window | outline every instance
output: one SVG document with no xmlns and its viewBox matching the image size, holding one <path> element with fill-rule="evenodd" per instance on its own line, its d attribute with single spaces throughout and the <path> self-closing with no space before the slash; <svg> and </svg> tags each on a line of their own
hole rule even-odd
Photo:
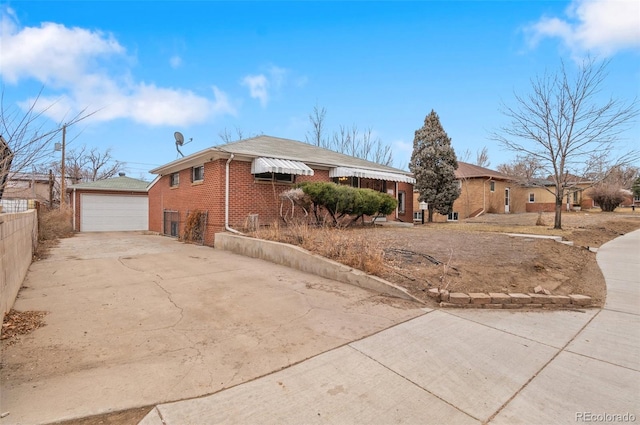
<svg viewBox="0 0 640 425">
<path fill-rule="evenodd" d="M 458 212 L 453 212 L 448 214 L 447 221 L 458 221 Z"/>
<path fill-rule="evenodd" d="M 170 186 L 173 187 L 177 187 L 179 184 L 179 174 L 177 171 L 176 173 L 172 173 L 170 176 Z"/>
<path fill-rule="evenodd" d="M 529 193 L 529 201 L 527 202 L 531 203 L 534 203 L 535 201 L 535 193 Z"/>
<path fill-rule="evenodd" d="M 399 191 L 398 194 L 398 209 L 399 213 L 405 213 L 406 195 L 407 194 L 403 191 Z"/>
<path fill-rule="evenodd" d="M 413 216 L 414 217 L 413 220 L 416 221 L 422 221 L 422 211 L 414 211 Z"/>
<path fill-rule="evenodd" d="M 490 183 L 490 190 L 491 192 L 495 192 L 495 183 L 496 182 L 492 181 Z"/>
<path fill-rule="evenodd" d="M 193 167 L 192 170 L 192 182 L 198 182 L 203 181 L 204 177 L 204 167 L 203 165 L 201 166 Z"/>
<path fill-rule="evenodd" d="M 262 181 L 271 181 L 281 183 L 294 183 L 294 175 L 290 174 L 276 173 L 272 173 L 269 172 L 265 173 L 259 173 L 255 174 L 255 180 Z"/>
<path fill-rule="evenodd" d="M 335 177 L 331 180 L 336 184 L 345 185 L 358 188 L 359 184 L 358 177 Z"/>
</svg>

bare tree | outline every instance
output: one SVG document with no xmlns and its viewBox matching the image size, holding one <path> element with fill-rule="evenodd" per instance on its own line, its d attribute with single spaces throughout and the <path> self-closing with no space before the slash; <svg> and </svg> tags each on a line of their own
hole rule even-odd
<svg viewBox="0 0 640 425">
<path fill-rule="evenodd" d="M 102 152 L 96 148 L 92 148 L 87 155 L 87 176 L 89 181 L 95 181 L 110 178 L 119 173 L 124 167 L 125 164 L 112 158 L 111 153 L 111 149 L 109 148 Z"/>
<path fill-rule="evenodd" d="M 486 168 L 490 166 L 489 154 L 488 153 L 488 149 L 485 145 L 482 149 L 477 150 L 475 156 L 475 160 L 472 162 L 472 154 L 471 150 L 467 148 L 460 156 L 460 161 L 462 162 L 471 163 L 478 166 Z"/>
<path fill-rule="evenodd" d="M 224 144 L 229 143 L 240 140 L 244 139 L 244 133 L 241 128 L 236 126 L 234 129 L 235 131 L 235 135 L 230 132 L 226 127 L 218 133 L 218 135 Z"/>
<path fill-rule="evenodd" d="M 393 153 L 391 147 L 383 143 L 379 137 L 374 137 L 374 133 L 372 129 L 368 127 L 362 134 L 355 123 L 350 127 L 341 124 L 329 139 L 325 135 L 325 127 L 326 109 L 315 106 L 313 111 L 309 116 L 310 123 L 312 124 L 312 130 L 307 133 L 306 140 L 307 143 L 348 155 L 364 159 L 384 165 L 392 166 L 393 162 Z"/>
<path fill-rule="evenodd" d="M 531 184 L 534 179 L 542 179 L 546 177 L 542 174 L 544 170 L 537 158 L 529 155 L 518 155 L 512 162 L 498 165 L 497 167 L 497 171 L 506 175 L 523 184 Z"/>
<path fill-rule="evenodd" d="M 326 110 L 324 107 L 320 108 L 316 105 L 313 110 L 311 114 L 309 114 L 309 119 L 312 125 L 312 130 L 308 132 L 306 138 L 306 142 L 320 147 L 325 147 L 327 142 L 326 137 L 324 133 L 325 129 L 325 122 Z"/>
<path fill-rule="evenodd" d="M 531 81 L 532 92 L 523 96 L 515 94 L 515 106 L 502 105 L 502 113 L 512 121 L 491 136 L 508 149 L 536 159 L 554 181 L 555 211 L 554 229 L 561 229 L 561 215 L 565 191 L 569 190 L 576 181 L 576 176 L 583 176 L 587 173 L 586 164 L 595 154 L 601 162 L 613 166 L 627 164 L 639 157 L 636 151 L 614 158 L 619 136 L 627 129 L 637 114 L 637 102 L 626 103 L 612 98 L 602 101 L 597 97 L 606 78 L 608 61 L 597 63 L 591 57 L 582 62 L 576 75 L 570 75 L 563 62 L 558 72 L 537 77 Z"/>
<path fill-rule="evenodd" d="M 5 105 L 4 89 L 0 97 L 0 134 L 4 142 L 0 146 L 0 199 L 8 179 L 14 174 L 26 170 L 30 170 L 47 160 L 52 155 L 54 144 L 62 131 L 63 127 L 69 127 L 94 114 L 95 112 L 88 114 L 83 110 L 64 123 L 51 124 L 44 114 L 56 104 L 52 104 L 40 109 L 38 103 L 42 92 L 42 88 L 37 96 L 29 105 L 26 110 L 21 109 L 16 105 Z"/>
</svg>

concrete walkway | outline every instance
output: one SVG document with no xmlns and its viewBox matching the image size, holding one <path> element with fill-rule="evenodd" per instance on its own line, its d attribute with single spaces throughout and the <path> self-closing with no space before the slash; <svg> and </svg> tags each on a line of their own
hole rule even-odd
<svg viewBox="0 0 640 425">
<path fill-rule="evenodd" d="M 541 312 L 516 312 L 473 310 L 436 310 L 371 336 L 319 355 L 289 368 L 206 397 L 159 405 L 141 421 L 142 425 L 175 425 L 228 423 L 247 424 L 355 423 L 370 424 L 408 423 L 413 424 L 572 424 L 584 422 L 640 422 L 640 230 L 603 245 L 596 256 L 607 282 L 608 296 L 605 308 L 580 311 Z"/>
</svg>

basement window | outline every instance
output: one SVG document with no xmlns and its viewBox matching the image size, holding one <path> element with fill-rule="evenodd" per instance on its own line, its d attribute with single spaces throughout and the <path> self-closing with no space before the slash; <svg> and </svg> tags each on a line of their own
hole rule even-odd
<svg viewBox="0 0 640 425">
<path fill-rule="evenodd" d="M 447 221 L 458 221 L 458 212 L 452 212 L 448 214 Z"/>
<path fill-rule="evenodd" d="M 177 187 L 179 184 L 179 174 L 177 171 L 176 173 L 172 173 L 170 176 L 170 186 L 173 187 Z"/>
</svg>

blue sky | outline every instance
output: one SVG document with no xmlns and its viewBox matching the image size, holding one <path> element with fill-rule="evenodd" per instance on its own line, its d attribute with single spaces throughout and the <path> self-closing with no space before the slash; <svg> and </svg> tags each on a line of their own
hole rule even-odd
<svg viewBox="0 0 640 425">
<path fill-rule="evenodd" d="M 112 149 L 113 158 L 127 163 L 128 176 L 144 177 L 147 170 L 176 159 L 174 130 L 194 141 L 182 147 L 185 155 L 221 142 L 219 132 L 241 130 L 244 136 L 265 134 L 304 141 L 311 128 L 308 117 L 315 105 L 326 108 L 327 136 L 341 125 L 372 129 L 374 135 L 393 148 L 396 167 L 406 167 L 411 154 L 414 132 L 433 108 L 438 114 L 460 158 L 467 149 L 473 153 L 487 146 L 492 168 L 515 157 L 489 138 L 489 133 L 506 122 L 499 110 L 501 101 L 512 104 L 514 93 L 527 94 L 531 77 L 558 69 L 562 59 L 570 67 L 587 54 L 612 60 L 602 94 L 630 101 L 640 94 L 640 2 L 632 0 L 513 1 L 337 2 L 303 2 L 41 1 L 5 1 L 1 7 L 0 67 L 5 105 L 25 106 L 44 86 L 40 106 L 55 105 L 46 112 L 52 123 L 63 122 L 84 108 L 97 114 L 69 129 L 70 149 L 82 145 Z M 622 136 L 621 149 L 634 148 L 640 139 L 640 123 L 636 123 Z"/>
</svg>

